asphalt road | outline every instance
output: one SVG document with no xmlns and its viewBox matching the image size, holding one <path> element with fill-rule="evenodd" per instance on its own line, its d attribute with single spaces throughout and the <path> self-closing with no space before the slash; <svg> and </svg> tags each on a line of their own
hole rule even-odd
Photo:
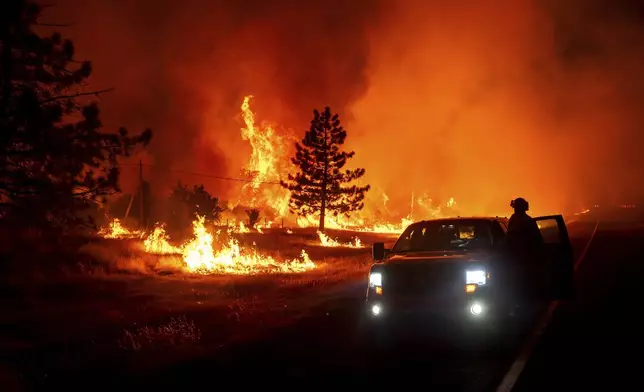
<svg viewBox="0 0 644 392">
<path fill-rule="evenodd" d="M 464 391 L 495 391 L 511 369 L 515 369 L 513 390 L 577 390 L 599 386 L 602 380 L 613 390 L 621 390 L 616 386 L 635 378 L 639 356 L 639 295 L 644 269 L 644 225 L 633 223 L 600 222 L 577 271 L 578 295 L 576 300 L 554 306 L 547 326 L 534 345 L 526 345 L 534 335 L 533 326 L 544 320 L 544 312 L 528 321 L 525 328 L 509 328 L 497 337 L 481 331 L 463 330 L 460 325 L 441 326 L 421 338 L 401 343 L 392 350 L 361 346 L 357 319 L 363 298 L 364 284 L 348 287 L 344 296 L 311 311 L 311 315 L 295 325 L 268 332 L 261 340 L 220 349 L 216 354 L 145 374 L 139 372 L 131 378 L 109 373 L 92 385 L 93 389 L 140 388 L 222 389 L 252 387 L 290 389 L 333 387 L 366 387 L 374 389 L 397 386 L 410 386 L 433 390 Z M 569 228 L 577 258 L 582 254 L 595 228 L 595 222 L 577 222 Z M 515 366 L 523 352 L 525 366 Z M 98 376 L 86 374 L 78 377 L 75 381 Z M 73 382 L 68 379 L 59 384 L 69 387 Z M 50 388 L 58 383 L 53 379 Z"/>
<path fill-rule="evenodd" d="M 642 334 L 644 323 L 640 313 L 642 308 L 642 285 L 644 281 L 644 223 L 619 223 L 601 222 L 595 238 L 577 271 L 579 296 L 576 301 L 562 304 L 555 310 L 552 319 L 532 353 L 523 372 L 513 391 L 596 390 L 641 390 L 641 358 L 644 341 Z"/>
</svg>

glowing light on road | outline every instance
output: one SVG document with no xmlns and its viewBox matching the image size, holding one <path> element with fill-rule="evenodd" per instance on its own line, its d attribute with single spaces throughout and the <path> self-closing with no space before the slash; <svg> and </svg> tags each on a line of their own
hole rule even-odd
<svg viewBox="0 0 644 392">
<path fill-rule="evenodd" d="M 380 305 L 376 305 L 378 304 L 374 305 L 373 305 L 371 310 L 372 310 L 373 315 L 378 316 L 380 313 L 381 315 L 381 309 Z"/>
</svg>

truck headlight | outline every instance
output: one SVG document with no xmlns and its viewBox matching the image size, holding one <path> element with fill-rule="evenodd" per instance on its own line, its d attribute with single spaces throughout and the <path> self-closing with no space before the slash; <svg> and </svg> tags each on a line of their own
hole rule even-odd
<svg viewBox="0 0 644 392">
<path fill-rule="evenodd" d="M 471 314 L 476 315 L 474 316 L 479 316 L 484 312 L 485 308 L 483 304 L 478 302 L 476 302 L 471 304 L 470 309 Z"/>
<path fill-rule="evenodd" d="M 379 272 L 374 272 L 370 274 L 369 279 L 369 286 L 371 287 L 375 287 L 382 286 L 382 274 Z"/>
<path fill-rule="evenodd" d="M 487 281 L 487 275 L 485 270 L 481 269 L 476 269 L 478 270 L 467 270 L 466 273 L 466 285 L 468 284 L 485 285 Z"/>
</svg>

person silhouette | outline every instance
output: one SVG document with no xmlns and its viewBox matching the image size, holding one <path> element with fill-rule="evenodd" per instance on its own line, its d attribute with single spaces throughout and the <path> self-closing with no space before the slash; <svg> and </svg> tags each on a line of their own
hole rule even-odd
<svg viewBox="0 0 644 392">
<path fill-rule="evenodd" d="M 529 210 L 529 203 L 523 198 L 518 198 L 511 201 L 510 206 L 515 210 L 508 222 L 507 243 L 508 249 L 513 260 L 512 273 L 513 278 L 509 283 L 511 290 L 521 302 L 525 300 L 532 300 L 538 289 L 538 279 L 534 279 L 533 274 L 539 271 L 543 253 L 543 246 L 544 242 L 543 237 L 536 221 L 526 212 Z"/>
<path fill-rule="evenodd" d="M 543 243 L 543 238 L 540 230 L 536 222 L 527 212 L 529 209 L 529 203 L 525 199 L 520 197 L 511 201 L 510 206 L 515 210 L 509 220 L 508 227 L 508 245 L 516 250 L 529 251 L 533 251 L 539 248 Z"/>
</svg>

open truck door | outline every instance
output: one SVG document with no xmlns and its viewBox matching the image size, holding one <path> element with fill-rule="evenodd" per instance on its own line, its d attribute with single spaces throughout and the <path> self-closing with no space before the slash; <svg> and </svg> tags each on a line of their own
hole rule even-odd
<svg viewBox="0 0 644 392">
<path fill-rule="evenodd" d="M 553 215 L 534 218 L 538 225 L 543 238 L 546 252 L 545 275 L 546 286 L 551 299 L 569 299 L 573 297 L 575 293 L 574 284 L 574 267 L 573 252 L 567 228 L 564 219 L 562 215 Z"/>
</svg>

